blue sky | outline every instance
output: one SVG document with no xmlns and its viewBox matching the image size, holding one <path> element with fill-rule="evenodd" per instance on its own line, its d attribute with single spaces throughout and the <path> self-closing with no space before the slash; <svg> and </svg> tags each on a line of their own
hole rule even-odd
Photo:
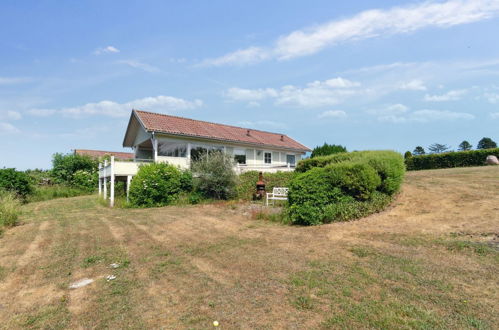
<svg viewBox="0 0 499 330">
<path fill-rule="evenodd" d="M 196 1 L 5 1 L 0 6 L 0 167 L 49 168 L 52 154 L 78 148 L 120 151 L 131 108 L 135 108 L 205 120 L 286 133 L 311 148 L 324 142 L 346 145 L 349 150 L 392 149 L 402 152 L 437 142 L 456 147 L 464 138 L 475 145 L 484 135 L 498 141 L 499 109 L 499 0 L 395 1 Z"/>
</svg>

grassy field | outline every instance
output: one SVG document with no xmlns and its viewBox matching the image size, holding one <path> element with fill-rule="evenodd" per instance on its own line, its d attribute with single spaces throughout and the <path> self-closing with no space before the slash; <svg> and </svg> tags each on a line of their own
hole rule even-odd
<svg viewBox="0 0 499 330">
<path fill-rule="evenodd" d="M 180 328 L 207 329 L 217 319 L 223 329 L 286 328 L 498 328 L 499 321 L 499 167 L 484 167 L 413 172 L 408 173 L 402 192 L 388 211 L 357 221 L 312 227 L 286 226 L 268 221 L 252 219 L 247 205 L 223 204 L 138 210 L 105 208 L 94 195 L 27 204 L 19 226 L 7 230 L 0 239 L 0 328 Z M 69 289 L 69 284 L 85 278 L 94 279 L 93 283 L 77 289 Z M 119 269 L 109 268 L 110 263 L 120 263 Z M 116 275 L 116 280 L 106 281 L 105 276 Z"/>
</svg>

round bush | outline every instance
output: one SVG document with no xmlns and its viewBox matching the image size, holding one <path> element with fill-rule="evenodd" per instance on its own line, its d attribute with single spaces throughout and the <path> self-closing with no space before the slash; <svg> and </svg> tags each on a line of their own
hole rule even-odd
<svg viewBox="0 0 499 330">
<path fill-rule="evenodd" d="M 87 191 L 91 192 L 95 190 L 98 185 L 98 173 L 96 172 L 92 172 L 94 173 L 84 170 L 78 170 L 73 174 L 72 183 L 71 181 L 73 187 L 78 188 Z"/>
<path fill-rule="evenodd" d="M 34 189 L 31 183 L 30 177 L 24 172 L 17 171 L 13 168 L 5 168 L 0 170 L 0 189 L 12 192 L 23 199 L 26 199 L 27 196 L 32 193 Z"/>
<path fill-rule="evenodd" d="M 180 170 L 172 165 L 164 163 L 154 163 L 141 166 L 137 174 L 133 179 L 130 186 L 129 198 L 131 205 L 138 207 L 154 207 L 168 205 L 177 199 L 179 194 L 182 190 L 182 174 Z"/>
</svg>

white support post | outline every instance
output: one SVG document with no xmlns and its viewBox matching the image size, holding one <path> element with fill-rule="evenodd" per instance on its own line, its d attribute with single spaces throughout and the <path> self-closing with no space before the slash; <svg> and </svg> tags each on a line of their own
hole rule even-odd
<svg viewBox="0 0 499 330">
<path fill-rule="evenodd" d="M 187 151 L 186 155 L 187 159 L 187 163 L 189 166 L 190 168 L 191 160 L 191 147 L 192 149 L 191 143 L 188 143 L 187 146 Z"/>
<path fill-rule="evenodd" d="M 102 182 L 100 177 L 102 166 L 102 165 L 99 161 L 98 170 L 98 192 L 100 197 L 102 194 Z"/>
<path fill-rule="evenodd" d="M 111 156 L 111 161 L 110 168 L 111 166 L 110 181 L 110 206 L 113 207 L 114 207 L 115 186 L 115 171 L 114 167 L 115 163 L 114 160 L 114 156 Z"/>
<path fill-rule="evenodd" d="M 154 135 L 153 136 L 153 148 L 154 158 L 154 162 L 158 161 L 157 160 L 158 154 L 158 142 Z"/>
<path fill-rule="evenodd" d="M 104 184 L 103 189 L 104 195 L 104 199 L 107 199 L 107 166 L 108 164 L 106 159 L 104 162 L 104 168 L 103 173 L 104 171 L 103 178 L 103 182 Z"/>
<path fill-rule="evenodd" d="M 126 190 L 126 194 L 127 202 L 129 201 L 129 196 L 130 186 L 132 178 L 132 176 L 130 175 L 128 175 L 127 178 Z"/>
</svg>

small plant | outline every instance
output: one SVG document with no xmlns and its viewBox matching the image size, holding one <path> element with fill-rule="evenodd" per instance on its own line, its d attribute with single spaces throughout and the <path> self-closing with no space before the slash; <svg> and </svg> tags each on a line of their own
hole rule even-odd
<svg viewBox="0 0 499 330">
<path fill-rule="evenodd" d="M 0 228 L 5 226 L 6 227 L 10 227 L 16 225 L 19 216 L 21 212 L 20 209 L 21 205 L 21 201 L 17 198 L 15 194 L 11 192 L 0 191 Z"/>
</svg>

